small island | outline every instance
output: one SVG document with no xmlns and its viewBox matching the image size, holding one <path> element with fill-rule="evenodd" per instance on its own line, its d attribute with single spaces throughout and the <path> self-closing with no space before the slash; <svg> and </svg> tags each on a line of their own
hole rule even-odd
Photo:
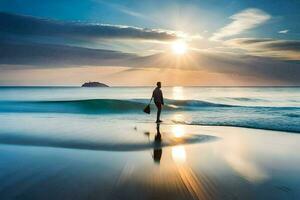
<svg viewBox="0 0 300 200">
<path fill-rule="evenodd" d="M 84 83 L 81 87 L 109 87 L 109 86 L 103 83 L 97 82 L 88 82 Z"/>
</svg>

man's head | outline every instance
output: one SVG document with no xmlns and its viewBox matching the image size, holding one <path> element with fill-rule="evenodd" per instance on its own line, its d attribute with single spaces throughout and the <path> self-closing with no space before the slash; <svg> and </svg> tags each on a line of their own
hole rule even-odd
<svg viewBox="0 0 300 200">
<path fill-rule="evenodd" d="M 157 84 L 156 84 L 158 88 L 161 88 L 161 82 L 157 82 Z"/>
</svg>

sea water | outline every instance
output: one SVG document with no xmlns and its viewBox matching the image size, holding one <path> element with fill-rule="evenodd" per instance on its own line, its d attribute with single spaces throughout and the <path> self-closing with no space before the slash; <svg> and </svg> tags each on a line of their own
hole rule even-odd
<svg viewBox="0 0 300 200">
<path fill-rule="evenodd" d="M 165 100 L 165 104 L 161 117 L 167 123 L 199 125 L 232 126 L 283 131 L 300 133 L 300 87 L 162 87 Z M 0 113 L 2 132 L 4 128 L 9 129 L 18 127 L 19 122 L 41 117 L 48 117 L 60 119 L 67 119 L 68 121 L 59 120 L 64 124 L 71 123 L 72 118 L 85 120 L 93 117 L 112 122 L 119 120 L 129 123 L 144 122 L 153 122 L 155 119 L 155 114 L 156 110 L 155 105 L 151 104 L 151 116 L 142 112 L 143 108 L 149 103 L 152 93 L 153 87 L 120 87 L 98 88 L 64 87 L 0 87 Z"/>
</svg>

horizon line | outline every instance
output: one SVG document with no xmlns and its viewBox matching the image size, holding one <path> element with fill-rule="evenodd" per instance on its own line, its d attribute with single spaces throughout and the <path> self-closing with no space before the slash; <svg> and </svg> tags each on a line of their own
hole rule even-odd
<svg viewBox="0 0 300 200">
<path fill-rule="evenodd" d="M 300 87 L 300 85 L 235 85 L 237 86 L 231 85 L 215 85 L 217 86 L 209 85 L 164 85 L 166 86 L 162 86 L 162 88 L 165 87 Z M 80 85 L 0 85 L 0 87 L 67 87 L 78 88 L 82 88 L 82 86 Z M 113 85 L 111 86 L 107 85 L 111 88 L 122 87 L 155 87 L 155 83 L 154 85 L 139 85 L 135 86 L 131 85 Z M 87 87 L 90 88 L 108 88 L 106 87 Z"/>
</svg>

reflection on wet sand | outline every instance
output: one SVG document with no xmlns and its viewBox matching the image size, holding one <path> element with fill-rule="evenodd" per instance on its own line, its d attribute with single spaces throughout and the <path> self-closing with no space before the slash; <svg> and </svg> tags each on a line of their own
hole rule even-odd
<svg viewBox="0 0 300 200">
<path fill-rule="evenodd" d="M 148 144 L 145 143 L 145 146 L 149 147 L 154 150 L 152 155 L 154 162 L 155 162 L 159 164 L 162 156 L 163 148 L 170 147 L 174 146 L 175 147 L 172 154 L 174 154 L 175 158 L 176 160 L 176 156 L 180 159 L 185 159 L 185 151 L 183 151 L 184 144 L 185 145 L 200 143 L 204 143 L 213 141 L 217 139 L 218 138 L 214 136 L 204 135 L 200 135 L 186 134 L 184 127 L 181 125 L 173 125 L 171 131 L 172 132 L 167 132 L 163 137 L 160 131 L 160 125 L 159 122 L 156 126 L 156 133 L 151 135 L 151 131 L 145 131 L 143 132 L 145 136 L 146 136 L 148 140 Z M 154 139 L 150 139 L 154 136 Z"/>
<path fill-rule="evenodd" d="M 161 158 L 162 154 L 162 149 L 161 147 L 159 148 L 154 148 L 153 153 L 153 158 L 154 162 L 159 163 L 160 163 Z M 162 146 L 160 145 L 162 140 L 161 137 L 160 128 L 160 124 L 158 123 L 156 128 L 157 130 L 157 132 L 155 136 L 155 143 L 159 145 L 157 146 Z"/>
<path fill-rule="evenodd" d="M 208 182 L 211 181 L 207 178 L 199 181 L 200 176 L 197 176 L 196 174 L 186 161 L 187 157 L 186 149 L 184 145 L 177 145 L 171 147 L 171 152 L 168 148 L 165 152 L 165 156 L 173 159 L 165 159 L 166 163 L 162 163 L 165 168 L 167 166 L 169 172 L 167 180 L 174 180 L 166 185 L 170 188 L 170 186 L 175 187 L 175 191 L 179 193 L 183 193 L 186 199 L 214 199 L 215 196 L 213 192 L 214 188 L 210 186 L 214 185 Z M 171 136 L 179 140 L 186 134 L 184 127 L 181 125 L 174 125 L 171 130 L 172 132 Z M 161 159 L 163 150 L 160 146 L 159 148 L 153 148 L 153 159 L 156 164 L 161 164 Z M 160 131 L 160 124 L 157 124 L 156 129 L 156 133 L 154 139 L 155 144 L 160 144 L 163 139 L 162 135 Z M 155 182 L 160 182 L 153 185 L 159 185 L 165 182 L 165 180 L 158 177 L 155 180 Z M 147 132 L 146 136 L 149 136 L 151 132 Z"/>
<path fill-rule="evenodd" d="M 174 162 L 178 163 L 182 163 L 186 161 L 186 152 L 184 146 L 180 145 L 181 146 L 176 146 L 172 147 L 172 157 L 174 161 Z"/>
<path fill-rule="evenodd" d="M 37 131 L 36 135 L 45 137 L 35 138 L 25 132 L 18 135 L 12 133 L 6 134 L 0 133 L 0 142 L 9 144 L 0 144 L 0 200 L 25 199 L 79 199 L 142 199 L 146 200 L 187 199 L 203 199 L 224 200 L 241 199 L 246 200 L 259 199 L 299 199 L 299 146 L 300 136 L 296 134 L 279 134 L 269 131 L 224 127 L 206 127 L 162 124 L 158 126 L 148 123 L 136 124 L 136 128 L 124 123 L 122 129 L 114 124 L 109 123 L 107 128 L 103 128 L 105 124 L 101 124 L 94 133 L 85 126 L 85 134 L 79 135 L 75 143 L 66 134 L 63 138 L 60 132 L 56 135 Z M 25 145 L 20 144 L 20 135 L 23 140 L 27 138 Z M 104 139 L 109 135 L 110 141 Z M 280 149 L 277 144 L 281 144 Z"/>
<path fill-rule="evenodd" d="M 277 199 L 282 199 L 280 194 L 284 195 L 282 189 L 291 193 L 293 188 L 287 184 L 277 183 L 267 185 L 273 174 L 269 169 L 272 164 L 264 163 L 267 158 L 271 158 L 272 163 L 278 159 L 277 152 L 281 152 L 281 156 L 291 152 L 289 148 L 282 152 L 268 144 L 269 140 L 274 139 L 274 133 L 270 136 L 266 133 L 256 136 L 250 136 L 253 131 L 248 134 L 242 134 L 243 129 L 219 128 L 213 131 L 207 131 L 208 127 L 200 129 L 195 127 L 178 124 L 167 125 L 162 123 L 157 125 L 149 124 L 138 124 L 134 129 L 128 128 L 131 132 L 120 131 L 119 137 L 111 137 L 115 142 L 105 142 L 102 137 L 118 132 L 104 131 L 103 135 L 95 134 L 95 138 L 88 140 L 88 136 L 77 140 L 76 147 L 102 149 L 106 151 L 83 151 L 79 149 L 74 149 L 74 142 L 66 139 L 64 143 L 61 136 L 59 143 L 55 140 L 55 135 L 49 135 L 54 139 L 45 144 L 42 138 L 33 139 L 27 136 L 26 143 L 36 145 L 36 147 L 22 147 L 23 150 L 34 148 L 44 152 L 42 156 L 31 160 L 31 151 L 26 158 L 23 153 L 17 159 L 27 160 L 28 166 L 17 168 L 19 162 L 9 162 L 5 165 L 0 162 L 4 168 L 9 165 L 3 174 L 9 174 L 9 167 L 24 175 L 11 184 L 20 191 L 15 195 L 20 195 L 23 191 L 27 191 L 27 185 L 23 184 L 22 177 L 30 177 L 29 185 L 34 185 L 26 193 L 23 199 L 29 199 L 31 193 L 42 199 L 43 193 L 39 186 L 43 184 L 42 180 L 47 179 L 43 186 L 48 194 L 55 194 L 60 192 L 64 199 L 74 199 L 72 195 L 75 194 L 82 197 L 77 199 L 203 199 L 259 199 L 254 195 L 259 194 L 258 185 L 264 189 L 269 189 L 268 193 L 270 198 L 260 198 L 264 199 L 274 199 L 273 190 L 280 190 Z M 10 143 L 19 144 L 17 138 L 12 134 L 2 134 L 0 138 L 1 142 L 9 141 Z M 0 191 L 0 197 L 12 195 L 10 187 L 2 187 Z M 61 155 L 64 151 L 73 156 L 69 160 L 62 157 L 60 161 L 53 158 Z M 58 167 L 58 172 L 47 178 L 52 169 L 47 166 Z M 73 148 L 45 148 L 41 145 Z M 10 184 L 2 175 L 2 185 Z M 47 157 L 45 152 L 59 152 Z M 276 155 L 270 150 L 266 155 L 266 149 L 276 150 Z M 32 170 L 27 173 L 23 168 Z M 45 173 L 35 179 L 39 173 Z M 41 165 L 43 172 L 38 171 Z M 81 189 L 88 185 L 87 190 Z M 7 157 L 14 158 L 13 154 Z M 80 185 L 80 190 L 75 189 Z M 93 141 L 93 147 L 89 141 Z M 5 151 L 8 147 L 2 147 Z M 262 187 L 265 183 L 268 187 Z M 265 139 L 262 135 L 267 135 Z M 47 161 L 47 165 L 42 164 Z"/>
<path fill-rule="evenodd" d="M 184 126 L 180 125 L 174 125 L 172 128 L 172 132 L 175 138 L 182 138 L 180 137 L 184 136 L 185 132 Z"/>
<path fill-rule="evenodd" d="M 256 182 L 261 182 L 267 179 L 268 175 L 263 168 L 260 167 L 256 161 L 255 158 L 252 158 L 250 153 L 249 152 L 252 148 L 250 147 L 248 142 L 247 139 L 240 139 L 244 136 L 240 136 L 239 138 L 228 136 L 223 140 L 224 141 L 217 146 L 216 145 L 216 149 L 220 156 L 224 158 L 224 159 L 232 168 L 234 170 L 242 177 L 248 181 L 255 183 Z"/>
<path fill-rule="evenodd" d="M 179 145 L 177 146 L 171 147 L 172 149 L 172 158 L 176 167 L 176 172 L 179 176 L 182 184 L 181 183 L 182 187 L 187 189 L 188 193 L 192 199 L 213 199 L 213 193 L 210 194 L 210 191 L 206 190 L 198 176 L 197 176 L 193 170 L 186 161 L 186 155 L 187 157 L 186 151 L 184 145 Z M 177 138 L 180 138 L 186 134 L 184 127 L 185 126 L 179 125 L 177 125 L 172 128 L 173 135 Z M 205 182 L 204 183 L 204 184 L 209 185 L 208 181 L 210 180 L 208 179 L 206 180 L 201 180 Z"/>
</svg>

